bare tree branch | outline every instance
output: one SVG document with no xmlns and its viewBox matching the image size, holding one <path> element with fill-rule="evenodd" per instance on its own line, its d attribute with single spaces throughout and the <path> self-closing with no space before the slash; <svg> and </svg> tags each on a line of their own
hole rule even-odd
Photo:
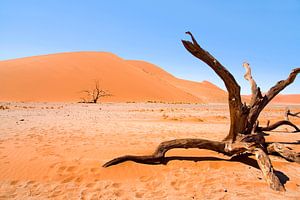
<svg viewBox="0 0 300 200">
<path fill-rule="evenodd" d="M 250 109 L 248 117 L 248 124 L 250 125 L 254 123 L 257 119 L 259 115 L 261 112 L 270 101 L 281 91 L 286 87 L 292 83 L 295 79 L 297 75 L 300 71 L 300 68 L 295 68 L 297 69 L 293 69 L 289 76 L 286 80 L 282 80 L 280 81 L 267 92 L 262 99 L 256 99 L 256 100 L 253 105 Z M 250 132 L 249 129 L 251 129 L 250 126 L 248 126 L 246 131 L 244 132 L 248 133 Z"/>
<path fill-rule="evenodd" d="M 293 132 L 300 132 L 300 130 L 296 125 L 291 122 L 287 120 L 283 120 L 279 121 L 273 124 L 269 125 L 269 124 L 265 127 L 257 127 L 255 131 L 271 131 L 279 127 L 279 126 L 286 125 L 293 127 L 296 130 Z"/>
<path fill-rule="evenodd" d="M 280 92 L 286 87 L 292 83 L 294 83 L 293 82 L 298 74 L 299 72 L 300 74 L 300 68 L 296 68 L 292 70 L 292 71 L 286 80 L 282 80 L 280 81 L 269 90 L 266 94 L 267 102 L 269 102 Z"/>
<path fill-rule="evenodd" d="M 262 98 L 262 95 L 259 87 L 257 87 L 257 85 L 255 81 L 252 76 L 251 69 L 249 63 L 245 62 L 244 61 L 243 66 L 246 70 L 246 72 L 244 76 L 245 79 L 249 81 L 251 88 L 252 95 L 251 96 L 250 106 L 251 108 L 254 104 L 257 98 Z"/>
<path fill-rule="evenodd" d="M 238 119 L 243 111 L 243 105 L 241 101 L 240 91 L 240 87 L 231 73 L 215 58 L 208 52 L 206 50 L 202 49 L 193 36 L 190 32 L 186 32 L 186 34 L 190 35 L 192 39 L 192 42 L 188 41 L 182 40 L 184 47 L 193 55 L 205 63 L 214 70 L 217 75 L 222 79 L 227 89 L 228 93 L 228 98 L 230 113 L 231 123 L 229 133 L 225 140 L 234 141 L 238 133 L 238 132 L 242 131 L 242 127 L 240 127 L 239 123 L 236 123 Z"/>
<path fill-rule="evenodd" d="M 207 149 L 215 151 L 226 154 L 227 152 L 223 149 L 225 149 L 225 144 L 224 142 L 220 142 L 201 139 L 191 139 L 187 138 L 189 139 L 177 139 L 163 142 L 160 144 L 152 155 L 141 156 L 127 155 L 120 157 L 114 159 L 104 164 L 103 167 L 107 167 L 123 162 L 127 161 L 131 161 L 150 164 L 151 163 L 155 164 L 164 162 L 163 161 L 164 156 L 165 158 L 165 153 L 171 149 L 178 148 L 192 148 Z"/>
</svg>

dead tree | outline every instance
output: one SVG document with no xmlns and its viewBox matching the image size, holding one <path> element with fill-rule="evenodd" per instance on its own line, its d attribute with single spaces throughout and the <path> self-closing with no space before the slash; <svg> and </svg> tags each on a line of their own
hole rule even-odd
<svg viewBox="0 0 300 200">
<path fill-rule="evenodd" d="M 200 46 L 190 32 L 185 32 L 191 36 L 191 41 L 182 41 L 185 48 L 194 56 L 207 64 L 223 81 L 228 92 L 228 100 L 230 116 L 230 127 L 228 135 L 221 141 L 214 141 L 203 139 L 195 139 L 191 138 L 183 139 L 178 139 L 162 142 L 152 154 L 143 156 L 133 155 L 127 155 L 116 158 L 104 164 L 103 167 L 108 167 L 126 161 L 133 161 L 142 163 L 155 164 L 164 163 L 166 152 L 175 148 L 193 148 L 206 149 L 218 152 L 231 157 L 243 154 L 254 154 L 261 170 L 266 180 L 272 189 L 279 191 L 285 191 L 284 187 L 277 176 L 275 174 L 270 160 L 268 154 L 276 153 L 282 157 L 289 161 L 294 161 L 300 163 L 299 154 L 293 152 L 286 146 L 277 143 L 269 144 L 265 143 L 264 133 L 255 130 L 256 122 L 261 112 L 274 97 L 287 86 L 293 82 L 300 71 L 300 68 L 297 68 L 292 71 L 286 80 L 281 80 L 271 88 L 263 95 L 252 77 L 249 64 L 243 63 L 246 70 L 245 78 L 250 82 L 252 93 L 252 97 L 249 105 L 242 103 L 240 92 L 240 87 L 231 73 L 214 57 Z"/>
<path fill-rule="evenodd" d="M 85 103 L 96 103 L 98 102 L 100 98 L 108 96 L 112 96 L 111 95 L 108 91 L 100 89 L 99 85 L 99 81 L 95 81 L 95 86 L 94 88 L 90 90 L 87 90 L 81 91 L 86 94 L 87 98 L 88 99 L 84 98 L 80 98 L 83 100 L 80 102 Z"/>
</svg>

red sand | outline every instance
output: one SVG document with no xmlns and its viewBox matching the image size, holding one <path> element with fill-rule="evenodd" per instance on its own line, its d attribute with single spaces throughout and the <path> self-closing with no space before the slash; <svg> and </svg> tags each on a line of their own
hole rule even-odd
<svg viewBox="0 0 300 200">
<path fill-rule="evenodd" d="M 108 168 L 100 167 L 106 162 L 112 158 L 126 154 L 146 155 L 152 153 L 160 142 L 177 138 L 200 138 L 221 141 L 228 132 L 229 124 L 228 104 L 219 105 L 197 104 L 118 103 L 87 104 L 63 103 L 33 103 L 0 103 L 10 109 L 0 110 L 0 199 L 103 199 L 130 200 L 134 199 L 161 200 L 224 199 L 245 200 L 268 199 L 297 200 L 300 195 L 300 169 L 298 163 L 291 163 L 278 157 L 270 156 L 275 169 L 283 182 L 287 191 L 283 193 L 277 192 L 270 189 L 257 165 L 254 157 L 248 158 L 247 162 L 231 161 L 221 154 L 206 150 L 192 149 L 175 149 L 167 152 L 167 156 L 179 156 L 183 158 L 171 160 L 165 165 L 149 165 L 127 162 Z M 265 138 L 269 141 L 284 142 L 299 152 L 297 143 L 300 139 L 300 133 L 291 133 L 292 128 L 283 126 L 272 132 Z M 275 106 L 267 108 L 260 117 L 261 124 L 265 124 L 267 120 L 276 121 L 284 118 L 285 106 Z M 300 125 L 300 119 L 290 117 L 295 124 Z M 300 106 L 294 106 L 293 111 L 300 112 Z"/>
</svg>

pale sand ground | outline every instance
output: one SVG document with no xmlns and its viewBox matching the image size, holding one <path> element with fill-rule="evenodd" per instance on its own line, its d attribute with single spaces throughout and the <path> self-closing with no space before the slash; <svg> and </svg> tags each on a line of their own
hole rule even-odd
<svg viewBox="0 0 300 200">
<path fill-rule="evenodd" d="M 103 163 L 117 156 L 125 154 L 150 154 L 161 141 L 186 137 L 205 138 L 215 140 L 220 140 L 227 134 L 229 121 L 228 116 L 227 105 L 148 104 L 136 103 L 112 104 L 108 103 L 95 105 L 89 104 L 35 103 L 0 103 L 7 106 L 11 109 L 0 111 L 0 199 L 148 199 L 275 199 L 300 199 L 300 165 L 295 163 L 289 163 L 280 158 L 270 157 L 287 190 L 284 194 L 272 191 L 265 182 L 260 171 L 252 158 L 246 159 L 244 163 L 236 161 L 226 161 L 227 158 L 219 154 L 205 150 L 172 150 L 166 155 L 171 156 L 184 156 L 181 160 L 171 160 L 165 165 L 147 165 L 130 162 L 123 163 L 106 169 L 101 167 Z M 272 132 L 268 140 L 299 143 L 300 134 L 286 133 L 286 128 L 281 128 L 276 132 Z M 269 118 L 273 121 L 283 118 L 285 106 L 274 106 L 262 114 L 262 124 Z M 292 111 L 300 111 L 300 106 L 293 106 Z M 300 120 L 295 122 L 300 126 Z"/>
</svg>

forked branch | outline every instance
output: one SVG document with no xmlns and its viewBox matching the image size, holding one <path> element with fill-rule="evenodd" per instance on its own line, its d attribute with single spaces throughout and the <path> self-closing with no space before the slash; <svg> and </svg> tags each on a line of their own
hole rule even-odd
<svg viewBox="0 0 300 200">
<path fill-rule="evenodd" d="M 261 112 L 265 107 L 273 98 L 294 81 L 298 73 L 300 73 L 300 68 L 294 68 L 286 80 L 282 80 L 280 81 L 274 86 L 264 95 L 262 99 L 256 99 L 255 103 L 253 105 L 250 110 L 248 118 L 248 122 L 250 125 L 255 123 L 255 122 L 258 118 L 258 117 Z M 248 132 L 250 131 L 245 131 Z"/>
</svg>

